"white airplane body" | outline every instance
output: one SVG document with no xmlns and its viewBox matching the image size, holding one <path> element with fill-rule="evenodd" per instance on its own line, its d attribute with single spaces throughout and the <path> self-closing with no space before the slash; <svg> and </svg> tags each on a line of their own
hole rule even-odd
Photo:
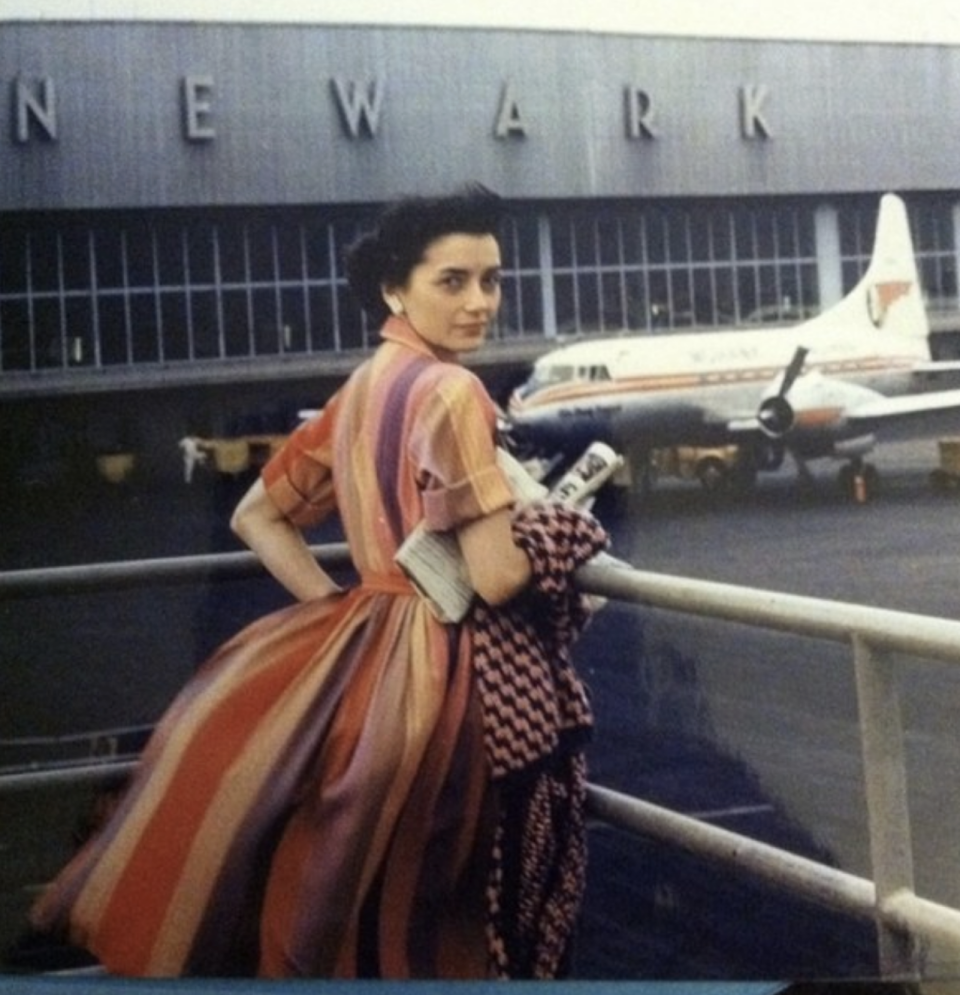
<svg viewBox="0 0 960 995">
<path fill-rule="evenodd" d="M 754 469 L 776 469 L 787 451 L 801 461 L 822 456 L 857 461 L 874 447 L 877 432 L 897 438 L 960 430 L 960 390 L 924 391 L 932 373 L 958 372 L 960 364 L 931 362 L 929 328 L 917 272 L 906 211 L 901 198 L 889 193 L 882 198 L 872 259 L 863 278 L 847 296 L 823 313 L 799 325 L 772 329 L 651 336 L 622 336 L 575 343 L 549 352 L 536 362 L 530 379 L 513 393 L 508 410 L 509 431 L 517 443 L 540 451 L 574 453 L 594 439 L 606 440 L 635 459 L 663 447 L 740 445 Z"/>
</svg>

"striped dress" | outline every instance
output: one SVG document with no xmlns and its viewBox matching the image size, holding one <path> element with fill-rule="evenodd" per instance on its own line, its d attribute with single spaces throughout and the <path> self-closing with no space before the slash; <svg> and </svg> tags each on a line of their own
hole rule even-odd
<svg viewBox="0 0 960 995">
<path fill-rule="evenodd" d="M 398 544 L 419 520 L 443 530 L 511 504 L 511 492 L 494 459 L 494 409 L 477 377 L 458 365 L 440 362 L 402 320 L 392 319 L 383 330 L 384 342 L 313 421 L 301 427 L 263 472 L 270 495 L 293 522 L 306 528 L 338 509 L 360 582 L 341 596 L 291 606 L 257 621 L 215 652 L 160 720 L 130 790 L 107 825 L 58 876 L 35 907 L 34 922 L 42 928 L 65 927 L 72 941 L 91 950 L 112 973 L 131 976 L 406 977 L 485 977 L 484 889 L 495 819 L 472 669 L 469 625 L 445 626 L 436 621 L 393 563 Z"/>
</svg>

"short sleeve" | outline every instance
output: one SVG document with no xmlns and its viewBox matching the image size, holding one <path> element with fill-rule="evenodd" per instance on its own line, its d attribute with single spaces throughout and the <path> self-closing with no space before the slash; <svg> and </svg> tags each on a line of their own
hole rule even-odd
<svg viewBox="0 0 960 995">
<path fill-rule="evenodd" d="M 265 465 L 261 476 L 268 493 L 281 512 L 294 524 L 301 528 L 308 528 L 318 524 L 336 508 L 332 469 L 333 441 L 333 429 L 338 404 L 336 396 L 326 405 L 321 413 L 297 428 L 284 445 Z"/>
<path fill-rule="evenodd" d="M 418 413 L 411 441 L 413 456 L 418 465 L 426 528 L 435 531 L 449 530 L 513 504 L 513 495 L 506 477 L 497 463 L 495 443 L 496 415 L 494 407 L 481 382 L 465 368 L 438 363 L 433 376 L 427 376 L 419 386 Z"/>
</svg>

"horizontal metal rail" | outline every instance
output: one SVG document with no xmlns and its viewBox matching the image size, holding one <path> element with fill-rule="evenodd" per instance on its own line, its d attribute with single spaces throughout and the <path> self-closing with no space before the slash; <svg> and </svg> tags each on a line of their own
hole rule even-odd
<svg viewBox="0 0 960 995">
<path fill-rule="evenodd" d="M 577 581 L 584 591 L 607 598 L 847 643 L 857 634 L 876 646 L 921 657 L 960 664 L 960 622 L 897 611 L 642 571 L 611 557 L 604 556 L 578 570 Z M 19 570 L 0 573 L 0 601 L 101 589 L 239 579 L 263 575 L 263 565 L 253 552 L 236 552 Z M 346 543 L 312 545 L 313 554 L 327 566 L 347 566 L 351 563 Z"/>
<path fill-rule="evenodd" d="M 960 910 L 925 900 L 905 890 L 893 894 L 878 907 L 877 889 L 874 882 L 642 800 L 592 784 L 588 788 L 588 807 L 593 817 L 608 824 L 710 860 L 716 861 L 825 907 L 866 920 L 876 920 L 879 914 L 887 926 L 905 935 L 917 934 L 954 949 L 960 937 Z"/>
<path fill-rule="evenodd" d="M 248 551 L 112 562 L 0 572 L 0 601 L 85 591 L 237 579 L 262 576 L 265 571 L 259 557 Z M 348 546 L 344 543 L 311 546 L 314 555 L 326 565 L 334 566 L 350 565 Z"/>
<path fill-rule="evenodd" d="M 603 822 L 676 847 L 688 852 L 735 866 L 782 888 L 787 888 L 810 900 L 846 913 L 869 919 L 873 918 L 876 895 L 873 883 L 814 861 L 645 801 L 595 785 L 588 787 L 589 814 Z"/>
<path fill-rule="evenodd" d="M 919 657 L 960 664 L 960 622 L 845 602 L 833 601 L 637 570 L 611 557 L 603 557 L 601 562 L 588 564 L 578 571 L 577 579 L 581 587 L 590 593 L 617 600 L 801 635 L 849 644 L 856 634 L 875 647 Z"/>
<path fill-rule="evenodd" d="M 58 764 L 46 766 L 24 767 L 0 774 L 0 795 L 18 791 L 86 784 L 91 785 L 100 785 L 129 776 L 137 768 L 139 757 L 121 756 L 97 761 Z"/>
<path fill-rule="evenodd" d="M 840 912 L 873 919 L 878 932 L 881 978 L 922 978 L 926 952 L 933 943 L 955 968 L 960 964 L 960 911 L 914 895 L 903 741 L 892 652 L 960 665 L 960 622 L 858 605 L 645 572 L 605 556 L 580 569 L 576 580 L 587 593 L 635 604 L 848 644 L 856 669 L 874 881 L 863 879 L 684 815 L 590 784 L 587 799 L 593 817 L 749 874 Z M 227 579 L 258 575 L 263 569 L 253 554 L 237 553 L 194 557 L 19 571 L 0 574 L 0 600 L 112 587 Z M 130 759 L 120 757 L 83 765 L 0 774 L 0 791 L 111 777 L 130 771 Z M 350 563 L 345 544 L 311 547 L 328 566 Z"/>
</svg>

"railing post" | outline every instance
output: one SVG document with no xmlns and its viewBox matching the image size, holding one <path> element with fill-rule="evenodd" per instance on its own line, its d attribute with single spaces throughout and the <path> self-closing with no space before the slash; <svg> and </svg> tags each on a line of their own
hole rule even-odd
<svg viewBox="0 0 960 995">
<path fill-rule="evenodd" d="M 876 916 L 881 978 L 920 978 L 920 953 L 910 935 L 891 926 L 883 911 L 885 903 L 894 895 L 914 892 L 912 849 L 902 726 L 896 668 L 888 652 L 876 650 L 863 636 L 854 633 L 853 642 L 872 867 L 876 890 Z"/>
</svg>

